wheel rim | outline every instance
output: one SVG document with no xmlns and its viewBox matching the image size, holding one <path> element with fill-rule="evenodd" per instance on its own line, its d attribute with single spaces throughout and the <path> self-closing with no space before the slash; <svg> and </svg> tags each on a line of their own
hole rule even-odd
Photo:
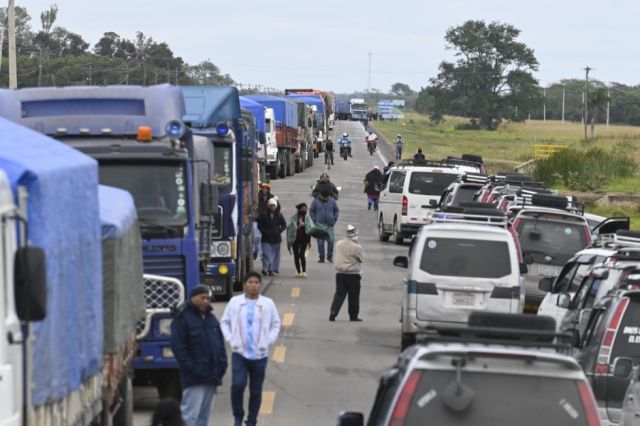
<svg viewBox="0 0 640 426">
<path fill-rule="evenodd" d="M 395 240 L 397 241 L 399 236 L 399 233 L 397 229 L 397 221 L 394 220 L 394 226 L 393 235 Z"/>
<path fill-rule="evenodd" d="M 378 222 L 378 232 L 380 237 L 384 237 L 384 227 L 382 217 L 381 217 Z"/>
</svg>

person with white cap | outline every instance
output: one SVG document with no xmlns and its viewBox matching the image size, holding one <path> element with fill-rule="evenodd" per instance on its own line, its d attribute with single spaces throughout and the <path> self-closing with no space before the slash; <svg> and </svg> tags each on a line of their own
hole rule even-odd
<svg viewBox="0 0 640 426">
<path fill-rule="evenodd" d="M 346 297 L 348 296 L 348 310 L 350 321 L 363 321 L 359 317 L 359 300 L 361 284 L 361 276 L 362 264 L 364 261 L 364 251 L 361 245 L 357 242 L 358 238 L 358 230 L 356 226 L 349 224 L 346 231 L 346 238 L 340 241 L 336 245 L 335 261 L 336 277 L 336 290 L 330 310 L 330 315 L 329 320 L 334 321 L 338 314 Z"/>
<path fill-rule="evenodd" d="M 261 241 L 263 254 L 262 265 L 262 274 L 272 276 L 279 273 L 280 261 L 280 248 L 282 240 L 281 234 L 286 230 L 287 225 L 284 217 L 278 210 L 278 203 L 276 199 L 272 198 L 267 201 L 267 211 L 261 214 L 257 219 L 258 228 L 262 235 Z"/>
</svg>

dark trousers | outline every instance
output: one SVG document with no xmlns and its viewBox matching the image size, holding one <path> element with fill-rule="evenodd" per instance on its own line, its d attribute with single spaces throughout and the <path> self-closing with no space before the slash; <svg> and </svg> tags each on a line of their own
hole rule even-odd
<svg viewBox="0 0 640 426">
<path fill-rule="evenodd" d="M 359 274 L 352 274 L 336 273 L 336 290 L 331 307 L 330 315 L 336 318 L 348 294 L 348 311 L 350 319 L 354 319 L 358 318 L 359 310 L 359 300 L 361 284 L 360 285 L 361 277 Z"/>
<path fill-rule="evenodd" d="M 268 358 L 256 360 L 250 360 L 237 353 L 233 353 L 232 358 L 232 375 L 231 398 L 233 416 L 237 423 L 244 418 L 243 397 L 245 389 L 249 381 L 249 393 L 250 391 L 247 421 L 247 425 L 251 426 L 256 425 L 262 398 L 262 390 L 264 381 Z"/>
<path fill-rule="evenodd" d="M 298 273 L 306 272 L 306 263 L 305 252 L 307 245 L 304 241 L 301 242 L 295 241 L 292 247 L 295 267 Z"/>
</svg>

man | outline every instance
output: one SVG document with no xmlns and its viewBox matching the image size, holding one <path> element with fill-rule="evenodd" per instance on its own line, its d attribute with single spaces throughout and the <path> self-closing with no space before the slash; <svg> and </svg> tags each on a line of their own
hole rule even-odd
<svg viewBox="0 0 640 426">
<path fill-rule="evenodd" d="M 361 274 L 361 266 L 364 260 L 364 253 L 363 248 L 357 243 L 358 235 L 358 229 L 353 225 L 349 224 L 347 227 L 346 238 L 338 242 L 336 246 L 336 261 L 335 265 L 336 273 L 336 290 L 330 310 L 330 315 L 329 320 L 334 321 L 338 314 L 345 299 L 348 294 L 348 310 L 350 321 L 358 322 L 363 320 L 358 317 L 359 313 L 359 302 Z"/>
<path fill-rule="evenodd" d="M 208 287 L 201 285 L 190 291 L 190 300 L 176 315 L 171 325 L 171 348 L 178 364 L 183 395 L 181 405 L 181 412 L 187 426 L 207 426 L 211 412 L 216 392 L 216 387 L 222 385 L 222 380 L 227 368 L 227 359 L 223 337 L 218 321 L 212 312 L 210 291 Z"/>
<path fill-rule="evenodd" d="M 390 173 L 390 169 L 395 165 L 394 161 L 389 161 L 389 163 L 384 167 L 383 172 L 383 173 L 385 176 L 389 174 Z"/>
<path fill-rule="evenodd" d="M 243 294 L 232 298 L 225 309 L 221 321 L 222 332 L 232 351 L 232 375 L 231 400 L 234 419 L 234 426 L 241 426 L 244 419 L 245 413 L 243 401 L 244 391 L 249 381 L 249 397 L 248 414 L 246 422 L 247 426 L 255 426 L 261 403 L 262 391 L 268 359 L 269 347 L 277 341 L 281 324 L 279 314 L 273 300 L 261 295 L 261 275 L 255 272 L 250 272 L 244 277 L 243 288 Z"/>
<path fill-rule="evenodd" d="M 377 145 L 377 140 L 378 138 L 376 134 L 370 131 L 369 132 L 366 138 L 365 138 L 367 145 L 367 149 L 371 148 L 370 147 L 370 145 Z"/>
<path fill-rule="evenodd" d="M 402 154 L 404 142 L 404 140 L 401 134 L 397 134 L 395 142 L 396 148 L 396 160 L 401 160 L 402 158 Z"/>
<path fill-rule="evenodd" d="M 333 228 L 339 217 L 339 209 L 336 200 L 332 198 L 330 193 L 327 189 L 323 189 L 319 198 L 314 199 L 311 205 L 309 212 L 312 220 L 315 222 L 326 226 L 330 237 L 326 241 L 327 247 L 326 258 L 329 263 L 333 263 L 333 253 L 334 239 Z M 325 240 L 318 240 L 319 263 L 324 263 L 325 259 Z"/>
<path fill-rule="evenodd" d="M 414 160 L 423 161 L 427 158 L 425 156 L 423 153 L 421 148 L 418 148 L 417 152 L 414 156 Z"/>
<path fill-rule="evenodd" d="M 270 192 L 272 186 L 268 183 L 264 182 L 260 186 L 258 194 L 258 201 L 256 215 L 256 219 L 253 224 L 253 229 L 254 259 L 260 258 L 262 261 L 263 257 L 261 239 L 262 236 L 257 224 L 257 218 L 263 213 L 267 211 L 267 204 L 270 199 L 278 198 Z M 278 204 L 278 211 L 280 210 L 280 206 Z"/>
<path fill-rule="evenodd" d="M 347 148 L 348 156 L 352 157 L 351 152 L 351 147 L 352 141 L 350 136 L 345 132 L 337 142 L 340 147 L 346 146 L 345 147 Z"/>
<path fill-rule="evenodd" d="M 325 144 L 325 164 L 329 164 L 334 165 L 334 160 L 333 156 L 334 150 L 334 145 L 331 139 L 327 139 L 326 143 Z"/>
<path fill-rule="evenodd" d="M 374 211 L 378 211 L 378 206 L 380 191 L 383 181 L 383 175 L 378 166 L 374 166 L 374 167 L 371 171 L 366 174 L 364 181 L 365 189 L 368 199 L 368 210 L 371 210 L 372 206 L 374 207 Z"/>
<path fill-rule="evenodd" d="M 314 188 L 312 192 L 312 197 L 317 198 L 321 192 L 325 189 L 329 191 L 331 196 L 336 200 L 338 200 L 339 192 L 337 188 L 330 180 L 330 176 L 326 173 L 322 173 Z"/>
<path fill-rule="evenodd" d="M 262 250 L 263 254 L 262 265 L 262 274 L 272 276 L 279 273 L 280 259 L 280 247 L 282 240 L 281 233 L 285 231 L 287 226 L 285 219 L 281 213 L 277 211 L 278 204 L 276 200 L 272 198 L 267 202 L 268 210 L 264 213 L 260 215 L 257 221 L 259 230 L 262 236 Z"/>
</svg>

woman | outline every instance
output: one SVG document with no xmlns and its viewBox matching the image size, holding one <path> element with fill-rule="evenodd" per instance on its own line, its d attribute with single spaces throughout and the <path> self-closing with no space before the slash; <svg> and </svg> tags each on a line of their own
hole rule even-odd
<svg viewBox="0 0 640 426">
<path fill-rule="evenodd" d="M 311 236 L 309 235 L 312 225 L 310 216 L 307 213 L 307 206 L 304 202 L 296 205 L 297 212 L 290 219 L 287 229 L 287 240 L 288 250 L 291 255 L 293 249 L 294 262 L 297 273 L 295 277 L 307 278 L 306 269 L 306 265 L 305 250 L 311 246 Z"/>
<path fill-rule="evenodd" d="M 384 177 L 378 166 L 374 166 L 374 168 L 365 176 L 364 183 L 365 187 L 364 191 L 367 195 L 368 203 L 368 211 L 373 207 L 376 212 L 378 211 L 378 206 L 380 191 L 383 181 Z"/>
<path fill-rule="evenodd" d="M 263 267 L 262 274 L 272 276 L 279 273 L 280 259 L 280 247 L 282 240 L 281 233 L 286 230 L 287 225 L 285 219 L 278 210 L 278 203 L 273 197 L 267 201 L 267 211 L 261 214 L 257 220 L 258 228 L 262 235 Z"/>
</svg>

